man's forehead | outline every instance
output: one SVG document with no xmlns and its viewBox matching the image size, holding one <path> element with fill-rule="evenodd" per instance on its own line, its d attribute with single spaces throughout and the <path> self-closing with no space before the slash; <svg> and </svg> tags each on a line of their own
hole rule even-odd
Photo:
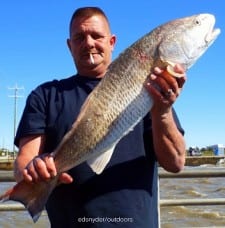
<svg viewBox="0 0 225 228">
<path fill-rule="evenodd" d="M 86 17 L 76 18 L 72 23 L 72 30 L 79 30 L 94 29 L 99 30 L 103 29 L 105 31 L 109 31 L 109 26 L 107 20 L 101 15 L 92 15 L 94 16 Z"/>
</svg>

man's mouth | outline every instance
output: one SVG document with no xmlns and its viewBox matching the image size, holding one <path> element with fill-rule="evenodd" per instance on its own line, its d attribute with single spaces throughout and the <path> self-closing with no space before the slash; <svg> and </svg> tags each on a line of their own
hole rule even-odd
<svg viewBox="0 0 225 228">
<path fill-rule="evenodd" d="M 93 65 L 95 62 L 94 63 L 94 58 L 92 53 L 89 53 L 90 61 Z"/>
</svg>

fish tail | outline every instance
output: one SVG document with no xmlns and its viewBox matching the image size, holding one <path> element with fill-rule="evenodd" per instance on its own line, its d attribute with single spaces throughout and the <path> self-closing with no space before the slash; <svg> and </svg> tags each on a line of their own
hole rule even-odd
<svg viewBox="0 0 225 228">
<path fill-rule="evenodd" d="M 32 183 L 28 183 L 24 181 L 22 181 L 18 183 L 12 188 L 8 190 L 2 195 L 0 197 L 0 201 L 4 202 L 10 200 L 16 201 L 22 203 L 28 211 L 31 216 L 33 220 L 33 222 L 36 222 L 39 218 L 44 208 L 49 196 L 54 188 L 55 188 L 57 184 L 58 178 L 54 178 L 47 182 Z"/>
</svg>

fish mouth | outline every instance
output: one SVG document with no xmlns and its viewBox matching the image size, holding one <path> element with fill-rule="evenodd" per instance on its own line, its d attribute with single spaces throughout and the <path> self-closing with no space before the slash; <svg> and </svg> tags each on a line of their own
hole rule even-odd
<svg viewBox="0 0 225 228">
<path fill-rule="evenodd" d="M 222 31 L 218 28 L 214 28 L 215 23 L 215 19 L 214 22 L 213 22 L 209 31 L 205 37 L 205 41 L 206 43 L 210 43 L 214 41 L 220 33 Z"/>
</svg>

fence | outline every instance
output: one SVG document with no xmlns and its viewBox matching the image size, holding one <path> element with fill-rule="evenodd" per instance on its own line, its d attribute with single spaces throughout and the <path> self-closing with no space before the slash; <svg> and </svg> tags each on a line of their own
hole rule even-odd
<svg viewBox="0 0 225 228">
<path fill-rule="evenodd" d="M 165 171 L 161 170 L 160 170 L 159 174 L 159 178 L 206 178 L 210 178 L 225 177 L 225 169 L 220 168 L 222 169 L 216 170 L 212 170 L 214 169 L 208 170 L 203 170 L 205 169 L 200 170 L 190 169 L 185 170 L 177 174 L 169 173 Z M 160 199 L 160 206 L 181 206 L 179 205 L 185 206 L 204 205 L 225 205 L 225 198 L 216 198 L 208 199 L 205 198 L 201 199 L 171 199 L 173 200 L 165 199 Z"/>
<path fill-rule="evenodd" d="M 177 174 L 169 173 L 161 169 L 159 169 L 159 178 L 202 178 L 211 177 L 209 178 L 225 177 L 225 169 L 213 170 L 207 170 L 201 169 L 203 170 L 188 169 L 181 172 Z M 184 205 L 182 206 L 189 205 L 225 205 L 225 198 L 215 198 L 211 199 L 160 199 L 160 206 L 175 206 Z M 0 204 L 0 211 L 12 211 L 25 210 L 24 206 L 18 203 L 16 203 L 12 204 L 12 203 L 8 204 L 4 203 L 5 204 Z M 13 172 L 9 171 L 9 172 L 0 173 L 0 182 L 14 182 Z"/>
</svg>

